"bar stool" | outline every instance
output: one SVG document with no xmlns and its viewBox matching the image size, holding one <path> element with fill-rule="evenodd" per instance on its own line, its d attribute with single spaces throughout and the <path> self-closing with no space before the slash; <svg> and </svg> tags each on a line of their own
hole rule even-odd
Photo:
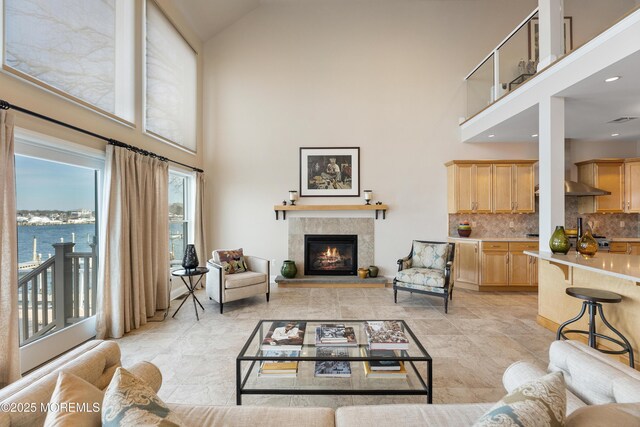
<svg viewBox="0 0 640 427">
<path fill-rule="evenodd" d="M 608 322 L 604 316 L 602 305 L 601 303 L 619 303 L 623 300 L 620 295 L 613 292 L 602 290 L 587 288 L 572 287 L 566 289 L 566 293 L 572 297 L 584 300 L 580 313 L 575 317 L 561 324 L 557 331 L 556 340 L 564 339 L 567 340 L 565 333 L 575 333 L 588 335 L 588 345 L 593 348 L 601 352 L 609 354 L 620 354 L 629 353 L 629 362 L 631 367 L 634 368 L 634 359 L 633 350 L 628 340 Z M 589 312 L 589 330 L 567 330 L 563 332 L 563 329 L 570 324 L 575 322 L 582 318 L 588 306 Z M 619 340 L 596 332 L 596 327 L 595 318 L 597 312 L 603 323 L 621 339 Z M 623 350 L 604 350 L 596 348 L 596 338 L 604 339 L 614 343 L 621 347 Z"/>
</svg>

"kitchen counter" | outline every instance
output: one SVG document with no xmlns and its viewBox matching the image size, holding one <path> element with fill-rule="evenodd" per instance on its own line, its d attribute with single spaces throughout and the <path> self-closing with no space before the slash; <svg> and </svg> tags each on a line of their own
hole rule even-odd
<svg viewBox="0 0 640 427">
<path fill-rule="evenodd" d="M 614 242 L 640 242 L 640 237 L 615 237 L 611 238 L 607 238 L 607 240 Z"/>
<path fill-rule="evenodd" d="M 525 254 L 536 257 L 543 260 L 591 271 L 596 273 L 634 282 L 640 282 L 640 257 L 634 255 L 612 254 L 604 252 L 598 252 L 594 257 L 586 258 L 576 252 L 572 251 L 566 255 L 560 254 L 553 254 L 548 252 L 530 251 L 524 251 Z"/>
<path fill-rule="evenodd" d="M 482 242 L 486 241 L 503 242 L 536 242 L 539 240 L 537 237 L 533 238 L 523 237 L 481 237 L 477 238 L 475 237 L 469 237 L 449 236 L 448 239 L 452 241 L 467 241 Z"/>
</svg>

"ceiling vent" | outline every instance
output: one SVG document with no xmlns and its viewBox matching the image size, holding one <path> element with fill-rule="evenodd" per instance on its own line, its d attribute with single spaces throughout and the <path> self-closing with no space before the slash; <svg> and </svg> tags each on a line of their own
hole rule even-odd
<svg viewBox="0 0 640 427">
<path fill-rule="evenodd" d="M 613 120 L 607 123 L 618 124 L 624 123 L 626 122 L 637 119 L 639 117 L 635 117 L 625 116 Z"/>
</svg>

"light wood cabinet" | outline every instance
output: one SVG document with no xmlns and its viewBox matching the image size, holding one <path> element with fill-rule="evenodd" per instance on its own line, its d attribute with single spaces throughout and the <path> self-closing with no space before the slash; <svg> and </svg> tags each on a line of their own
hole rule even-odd
<svg viewBox="0 0 640 427">
<path fill-rule="evenodd" d="M 473 164 L 466 163 L 462 164 L 453 164 L 448 167 L 448 185 L 449 189 L 448 198 L 448 207 L 449 213 L 490 213 L 492 208 L 491 202 L 492 198 L 491 187 L 492 169 L 490 164 Z"/>
<path fill-rule="evenodd" d="M 597 159 L 576 163 L 578 170 L 578 181 L 612 193 L 609 195 L 580 197 L 578 203 L 579 213 L 621 213 L 625 211 L 625 189 L 625 172 L 624 159 Z"/>
<path fill-rule="evenodd" d="M 537 286 L 537 258 L 524 254 L 524 251 L 533 251 L 538 250 L 538 243 L 528 242 L 509 242 L 509 286 Z"/>
<path fill-rule="evenodd" d="M 462 242 L 458 241 L 456 244 L 454 263 L 454 282 L 462 282 L 474 285 L 478 285 L 479 271 L 479 255 L 478 257 L 479 242 Z"/>
<path fill-rule="evenodd" d="M 494 286 L 506 286 L 509 282 L 509 261 L 508 242 L 482 242 L 481 269 L 481 286 L 493 285 Z"/>
<path fill-rule="evenodd" d="M 610 242 L 609 249 L 609 253 L 616 254 L 640 255 L 640 242 L 625 242 L 618 241 L 614 242 Z"/>
<path fill-rule="evenodd" d="M 640 213 L 640 159 L 628 159 L 625 161 L 624 184 L 624 201 L 623 203 L 625 212 L 630 213 Z"/>
<path fill-rule="evenodd" d="M 454 161 L 447 163 L 448 195 L 448 213 L 531 213 L 535 211 L 534 198 L 534 168 L 535 160 L 511 160 L 509 161 Z"/>
</svg>

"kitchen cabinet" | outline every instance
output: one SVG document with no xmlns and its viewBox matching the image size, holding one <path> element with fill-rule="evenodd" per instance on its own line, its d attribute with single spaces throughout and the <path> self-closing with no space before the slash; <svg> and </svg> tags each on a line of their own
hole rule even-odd
<svg viewBox="0 0 640 427">
<path fill-rule="evenodd" d="M 479 242 L 475 241 L 469 242 L 456 241 L 456 245 L 454 263 L 454 283 L 462 282 L 474 285 L 478 285 L 479 271 L 479 258 L 478 256 Z"/>
<path fill-rule="evenodd" d="M 448 213 L 531 213 L 535 212 L 534 195 L 534 168 L 535 160 L 481 161 L 473 161 L 452 161 L 447 163 L 448 195 Z"/>
<path fill-rule="evenodd" d="M 538 250 L 538 243 L 528 242 L 509 242 L 509 286 L 537 286 L 537 258 L 524 254 L 524 251 L 534 251 Z"/>
<path fill-rule="evenodd" d="M 640 159 L 625 159 L 624 184 L 624 197 L 623 206 L 626 213 L 640 213 Z"/>
<path fill-rule="evenodd" d="M 508 242 L 490 242 L 482 242 L 481 269 L 481 286 L 493 285 L 494 286 L 504 286 L 509 284 L 509 259 Z"/>
<path fill-rule="evenodd" d="M 478 164 L 465 163 L 461 164 L 451 164 L 448 168 L 448 209 L 449 213 L 490 213 L 492 208 L 492 189 L 491 185 L 492 171 L 491 164 Z"/>
<path fill-rule="evenodd" d="M 625 210 L 625 166 L 624 159 L 595 159 L 577 163 L 578 171 L 578 181 L 612 193 L 610 195 L 598 196 L 589 196 L 579 197 L 578 204 L 579 213 L 623 213 Z"/>
<path fill-rule="evenodd" d="M 535 210 L 534 193 L 535 191 L 533 163 L 525 163 L 523 164 L 495 164 L 493 176 L 494 213 L 533 213 Z"/>
<path fill-rule="evenodd" d="M 614 242 L 610 242 L 609 247 L 609 253 L 616 254 L 640 255 L 640 242 L 629 242 L 618 241 Z"/>
</svg>

